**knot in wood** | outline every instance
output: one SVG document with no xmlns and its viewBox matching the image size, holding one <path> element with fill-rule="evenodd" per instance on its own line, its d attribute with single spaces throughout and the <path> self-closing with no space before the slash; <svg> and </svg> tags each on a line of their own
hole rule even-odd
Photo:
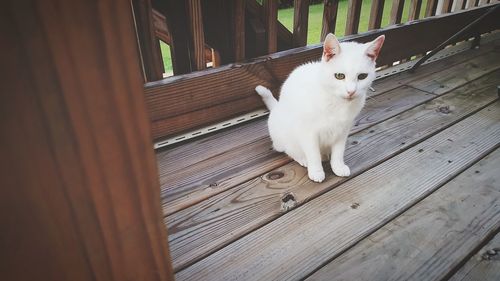
<svg viewBox="0 0 500 281">
<path fill-rule="evenodd" d="M 488 250 L 481 256 L 483 260 L 500 260 L 500 248 L 495 248 Z"/>
<path fill-rule="evenodd" d="M 283 211 L 287 211 L 293 208 L 297 205 L 297 202 L 295 196 L 292 194 L 294 193 L 286 193 L 282 196 L 281 200 L 282 202 L 281 206 Z"/>
<path fill-rule="evenodd" d="M 437 108 L 437 112 L 445 114 L 449 114 L 451 112 L 450 107 L 446 105 L 447 106 L 440 106 Z"/>
<path fill-rule="evenodd" d="M 273 171 L 275 172 L 271 172 L 267 175 L 267 179 L 272 180 L 276 180 L 282 178 L 284 175 L 285 174 L 281 171 Z"/>
</svg>

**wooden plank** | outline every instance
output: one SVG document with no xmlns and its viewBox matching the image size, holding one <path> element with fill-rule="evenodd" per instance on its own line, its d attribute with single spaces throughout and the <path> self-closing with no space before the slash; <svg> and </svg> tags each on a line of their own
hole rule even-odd
<svg viewBox="0 0 500 281">
<path fill-rule="evenodd" d="M 326 37 L 327 34 L 331 33 L 335 33 L 335 29 L 336 25 L 338 8 L 339 1 L 337 0 L 324 0 L 323 17 L 322 24 L 322 28 L 320 41 L 323 42 Z"/>
<path fill-rule="evenodd" d="M 441 14 L 442 14 L 451 12 L 452 4 L 453 4 L 453 0 L 444 0 L 442 1 Z"/>
<path fill-rule="evenodd" d="M 305 61 L 319 58 L 321 53 L 321 47 L 316 46 L 295 50 L 285 51 L 262 58 L 246 64 L 233 64 L 197 73 L 174 77 L 147 84 L 145 89 L 147 102 L 150 110 L 153 126 L 159 128 L 154 134 L 155 138 L 174 134 L 197 127 L 219 121 L 229 117 L 246 113 L 261 107 L 261 101 L 255 98 L 254 86 L 258 84 L 277 89 L 293 68 Z M 381 30 L 373 31 L 363 35 L 355 35 L 351 37 L 346 37 L 342 40 L 355 39 L 361 41 L 373 40 L 377 35 L 385 34 L 387 39 L 378 60 L 380 64 L 384 64 L 419 53 L 425 52 L 441 43 L 443 38 L 447 38 L 458 30 L 457 21 L 465 25 L 486 10 L 486 6 L 471 10 L 419 21 L 397 27 L 393 26 Z M 190 123 L 180 123 L 174 127 L 155 125 L 159 122 L 169 123 L 169 118 L 185 114 L 186 119 Z M 492 18 L 483 22 L 489 29 L 500 24 Z M 419 31 L 432 29 L 434 36 L 430 37 Z M 197 119 L 188 117 L 191 111 L 199 115 Z M 221 111 L 217 108 L 212 107 L 223 105 L 228 109 Z M 207 114 L 196 113 L 199 109 L 204 109 Z M 245 99 L 249 102 L 244 105 L 241 99 Z M 241 105 L 233 107 L 233 102 Z"/>
<path fill-rule="evenodd" d="M 194 66 L 194 70 L 201 70 L 206 68 L 206 64 L 204 52 L 205 51 L 204 46 L 204 38 L 203 19 L 201 5 L 201 0 L 186 0 L 189 20 L 190 35 L 193 46 L 193 48 L 191 53 Z"/>
<path fill-rule="evenodd" d="M 297 206 L 342 183 L 346 179 L 335 177 L 329 171 L 326 183 L 319 185 L 311 183 L 307 178 L 306 170 L 293 162 L 213 197 L 165 218 L 170 230 L 169 240 L 176 270 L 184 267 L 246 234 Z M 486 79 L 479 80 L 470 85 L 429 103 L 417 107 L 379 124 L 366 129 L 350 137 L 346 151 L 346 162 L 351 168 L 351 173 L 355 175 L 394 155 L 424 138 L 431 135 L 497 99 L 494 90 L 499 81 L 498 72 Z M 284 194 L 294 194 L 294 205 L 287 207 L 282 203 Z M 446 106 L 453 109 L 453 113 L 442 114 L 435 109 Z M 274 181 L 267 180 L 269 176 L 274 174 L 283 175 L 281 179 Z M 478 92 L 481 97 L 472 97 L 469 93 L 484 85 Z M 400 128 L 407 128 L 411 123 L 411 128 L 402 132 Z M 475 99 L 472 103 L 469 98 Z"/>
<path fill-rule="evenodd" d="M 404 0 L 394 0 L 393 3 L 391 10 L 390 19 L 390 21 L 389 21 L 391 25 L 401 23 L 403 10 L 404 4 Z"/>
<path fill-rule="evenodd" d="M 237 62 L 245 60 L 246 56 L 245 55 L 245 5 L 246 0 L 239 0 L 234 2 L 234 11 L 233 15 L 234 27 L 234 49 L 235 55 L 234 53 L 235 61 Z"/>
<path fill-rule="evenodd" d="M 166 173 L 172 173 L 186 168 L 205 159 L 211 158 L 233 149 L 238 149 L 239 146 L 248 144 L 266 136 L 267 135 L 266 120 L 261 119 L 253 122 L 246 123 L 221 131 L 216 134 L 207 135 L 179 145 L 158 151 L 157 155 L 158 163 L 160 167 L 160 176 Z M 487 44 L 478 49 L 473 49 L 456 56 L 452 56 L 426 65 L 422 65 L 418 72 L 414 73 L 404 72 L 374 82 L 373 86 L 376 91 L 371 96 L 381 94 L 417 80 L 426 79 L 432 75 L 441 71 L 458 67 L 461 68 L 460 65 L 484 55 L 491 55 L 490 52 L 495 49 L 495 44 Z M 169 158 L 176 159 L 175 163 L 168 161 Z M 493 56 L 490 61 L 494 61 Z M 210 150 L 205 148 L 210 146 Z M 369 98 L 368 103 L 371 102 Z"/>
<path fill-rule="evenodd" d="M 84 0 L 74 1 L 21 1 L 11 0 L 2 2 L 0 13 L 0 32 L 2 36 L 2 51 L 0 55 L 0 126 L 2 130 L 0 143 L 0 207 L 2 261 L 0 267 L 2 280 L 72 280 L 76 281 L 105 280 L 173 280 L 171 265 L 159 200 L 159 188 L 148 119 L 143 94 L 143 83 L 130 2 L 126 1 L 101 2 Z"/>
<path fill-rule="evenodd" d="M 267 49 L 268 53 L 273 53 L 277 51 L 277 27 L 278 17 L 277 19 L 278 11 L 278 2 L 275 0 L 263 0 L 264 16 L 264 23 L 266 28 L 267 42 Z"/>
<path fill-rule="evenodd" d="M 357 34 L 359 25 L 360 17 L 361 10 L 362 0 L 349 0 L 348 3 L 346 26 L 345 35 Z"/>
<path fill-rule="evenodd" d="M 383 10 L 385 1 L 383 0 L 373 0 L 372 3 L 371 9 L 368 29 L 370 30 L 374 29 L 378 29 L 381 27 L 381 23 L 383 14 Z"/>
<path fill-rule="evenodd" d="M 189 41 L 189 31 L 188 26 L 187 3 L 186 1 L 166 0 L 152 0 L 153 8 L 157 9 L 162 14 L 166 16 L 167 24 L 169 26 L 176 26 L 170 30 L 171 42 L 170 46 L 172 57 L 172 63 L 174 75 L 177 75 L 189 73 L 193 70 L 192 62 L 190 58 L 190 51 L 192 47 Z"/>
<path fill-rule="evenodd" d="M 486 281 L 494 281 L 500 279 L 500 261 L 498 257 L 498 250 L 500 247 L 500 234 L 498 234 L 473 256 L 448 280 L 451 281 L 473 281 L 477 280 Z"/>
<path fill-rule="evenodd" d="M 438 0 L 428 0 L 427 3 L 425 15 L 425 17 L 430 17 L 436 15 L 436 11 Z"/>
<path fill-rule="evenodd" d="M 463 9 L 465 2 L 465 0 L 456 0 L 454 1 L 453 2 L 453 3 L 451 11 L 454 12 L 458 11 Z"/>
<path fill-rule="evenodd" d="M 153 24 L 152 6 L 150 0 L 133 0 L 132 3 L 136 28 L 144 75 L 144 82 L 159 80 L 163 78 L 163 61 L 158 40 L 155 35 L 155 30 Z"/>
<path fill-rule="evenodd" d="M 411 0 L 410 4 L 410 8 L 409 12 L 408 21 L 416 20 L 420 18 L 419 17 L 422 5 L 422 0 Z"/>
<path fill-rule="evenodd" d="M 299 47 L 307 45 L 308 23 L 309 9 L 309 0 L 294 0 L 294 9 L 293 32 L 293 47 Z"/>
<path fill-rule="evenodd" d="M 223 191 L 235 185 L 242 183 L 279 166 L 286 163 L 287 158 L 279 157 L 272 151 L 267 151 L 261 147 L 265 144 L 271 147 L 267 134 L 267 128 L 264 120 L 244 126 L 242 129 L 236 128 L 232 134 L 218 134 L 180 147 L 171 151 L 162 152 L 158 154 L 161 188 L 165 198 L 165 213 L 170 214 Z M 416 105 L 430 97 L 421 95 L 411 89 L 405 88 L 399 93 L 400 97 L 413 96 L 408 100 L 399 100 L 391 93 L 380 95 L 392 90 L 396 92 L 402 89 L 396 89 L 400 84 L 412 83 L 425 91 L 433 91 L 437 94 L 441 94 L 477 78 L 490 71 L 496 67 L 495 60 L 500 59 L 500 55 L 477 56 L 473 62 L 456 64 L 456 59 L 467 60 L 467 55 L 455 56 L 440 62 L 425 66 L 425 71 L 413 74 L 403 73 L 393 78 L 377 81 L 374 86 L 377 91 L 372 97 L 368 99 L 366 107 L 357 119 L 353 133 L 379 122 L 407 108 L 411 104 Z M 247 159 L 242 159 L 234 152 L 252 150 L 248 155 L 252 155 L 252 166 L 247 163 Z M 430 78 L 439 70 L 445 70 L 438 82 Z M 465 70 L 469 73 L 465 78 L 460 79 L 456 78 L 456 72 Z M 483 65 L 483 69 L 479 71 L 473 71 L 478 64 Z M 416 80 L 429 81 L 425 83 L 416 83 Z M 176 159 L 175 163 L 168 164 L 170 159 Z M 208 151 L 205 147 L 212 147 Z"/>
<path fill-rule="evenodd" d="M 495 103 L 483 110 L 384 162 L 368 171 L 348 181 L 309 203 L 265 225 L 200 261 L 176 274 L 176 280 L 197 280 L 203 277 L 208 280 L 236 280 L 245 278 L 272 280 L 276 279 L 289 280 L 297 280 L 306 277 L 322 264 L 344 251 L 375 231 L 389 221 L 451 179 L 466 167 L 474 163 L 498 146 L 500 131 L 500 103 Z M 291 194 L 282 198 L 293 206 L 292 198 L 303 201 L 303 196 L 308 187 L 299 183 L 308 182 L 306 173 L 301 173 L 298 184 Z M 280 180 L 274 180 L 264 177 L 260 180 L 268 183 L 270 188 L 280 188 Z M 328 181 L 310 186 L 317 189 L 331 185 Z M 240 200 L 252 200 L 251 192 L 246 194 Z M 401 177 L 409 171 L 412 177 Z M 251 210 L 245 210 L 246 215 Z"/>
<path fill-rule="evenodd" d="M 307 281 L 334 280 L 444 280 L 475 248 L 480 247 L 482 241 L 495 233 L 500 226 L 500 213 L 498 209 L 500 202 L 500 176 L 498 172 L 500 161 L 500 150 L 497 149 L 401 215 L 378 230 L 307 278 Z M 472 280 L 486 280 L 481 277 Z M 460 157 L 451 153 L 450 157 Z"/>
</svg>

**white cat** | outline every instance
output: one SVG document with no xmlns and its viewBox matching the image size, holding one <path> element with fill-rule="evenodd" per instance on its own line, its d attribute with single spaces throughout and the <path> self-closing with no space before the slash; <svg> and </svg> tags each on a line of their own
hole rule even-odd
<svg viewBox="0 0 500 281">
<path fill-rule="evenodd" d="M 328 34 L 323 45 L 323 53 L 321 61 L 307 63 L 296 68 L 289 76 L 282 86 L 279 103 L 273 96 L 270 90 L 260 85 L 255 88 L 270 111 L 268 126 L 274 149 L 287 154 L 301 165 L 308 168 L 308 177 L 315 182 L 321 182 L 326 178 L 322 165 L 322 160 L 330 159 L 331 168 L 337 176 L 345 177 L 350 175 L 350 170 L 343 160 L 346 140 L 354 120 L 364 105 L 367 91 L 375 77 L 375 62 L 385 39 L 384 35 L 380 36 L 373 41 L 365 44 L 350 42 L 339 43 L 334 34 Z"/>
</svg>

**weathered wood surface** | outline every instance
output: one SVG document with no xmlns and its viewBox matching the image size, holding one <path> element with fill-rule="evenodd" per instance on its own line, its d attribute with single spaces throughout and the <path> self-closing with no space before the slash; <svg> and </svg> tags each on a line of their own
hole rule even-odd
<svg viewBox="0 0 500 281">
<path fill-rule="evenodd" d="M 143 84 L 130 1 L 124 1 L 55 0 L 45 1 L 27 1 L 3 0 L 0 12 L 0 32 L 2 39 L 0 57 L 0 126 L 2 133 L 0 140 L 0 272 L 2 280 L 17 281 L 48 280 L 96 281 L 145 280 L 173 280 L 172 271 L 159 199 L 159 187 L 146 106 L 143 94 Z"/>
<path fill-rule="evenodd" d="M 361 10 L 362 0 L 349 0 L 348 3 L 347 17 L 346 22 L 346 26 L 345 35 L 349 35 L 358 33 L 358 29 L 360 20 L 360 16 Z"/>
<path fill-rule="evenodd" d="M 267 137 L 266 120 L 260 120 L 226 132 L 204 138 L 170 150 L 159 152 L 157 156 L 160 172 L 160 180 L 164 205 L 164 213 L 169 214 L 191 205 L 268 171 L 288 162 L 287 158 L 270 150 L 271 146 L 270 141 Z M 494 52 L 488 52 L 494 46 L 490 46 L 480 51 L 472 51 L 460 56 L 455 56 L 426 66 L 420 71 L 414 74 L 405 73 L 376 82 L 374 86 L 377 91 L 373 97 L 368 99 L 366 107 L 358 118 L 352 132 L 356 132 L 367 127 L 384 120 L 433 97 L 412 89 L 416 87 L 425 91 L 440 94 L 466 83 L 500 67 L 495 62 L 500 59 L 500 53 Z M 239 156 L 238 151 L 249 151 L 249 159 Z M 467 71 L 464 77 L 456 77 L 456 71 Z M 439 78 L 435 78 L 435 71 L 443 71 Z M 412 87 L 395 88 L 406 84 L 412 85 Z M 173 163 L 170 159 L 177 159 Z M 252 161 L 252 165 L 246 161 Z"/>
<path fill-rule="evenodd" d="M 384 4 L 385 0 L 373 0 L 372 3 L 371 9 L 368 30 L 377 29 L 381 27 L 381 24 L 383 13 Z"/>
<path fill-rule="evenodd" d="M 320 269 L 307 279 L 308 281 L 331 280 L 357 280 L 361 281 L 384 280 L 444 280 L 486 239 L 497 231 L 500 226 L 500 176 L 498 169 L 500 162 L 500 148 L 493 152 L 402 214 Z M 461 156 L 450 155 L 450 160 Z M 477 281 L 486 279 L 476 277 Z M 411 172 L 404 175 L 411 176 Z M 482 264 L 489 264 L 488 260 Z M 500 264 L 497 259 L 496 264 Z"/>
<path fill-rule="evenodd" d="M 286 212 L 290 209 L 315 197 L 346 180 L 333 176 L 328 167 L 327 183 L 318 186 L 308 181 L 305 169 L 293 162 L 255 179 L 242 184 L 165 218 L 172 233 L 169 237 L 172 254 L 174 258 L 174 267 L 178 269 L 221 247 Z M 346 161 L 355 175 L 390 157 L 426 137 L 452 124 L 467 115 L 495 100 L 495 87 L 500 82 L 499 71 L 486 78 L 481 79 L 442 97 L 407 111 L 384 122 L 361 131 L 349 138 L 346 153 Z M 289 207 L 282 203 L 283 195 L 291 192 L 296 196 Z M 282 173 L 282 180 L 270 181 L 265 179 Z M 478 91 L 473 95 L 469 94 L 471 90 Z"/>
<path fill-rule="evenodd" d="M 421 9 L 422 5 L 422 0 L 411 0 L 410 5 L 409 13 L 408 18 L 409 21 L 419 19 Z"/>
<path fill-rule="evenodd" d="M 235 39 L 233 43 L 234 47 L 234 58 L 236 62 L 242 61 L 246 59 L 245 46 L 245 6 L 246 0 L 240 0 L 234 2 L 233 12 L 234 34 L 233 38 Z"/>
<path fill-rule="evenodd" d="M 264 0 L 262 5 L 264 10 L 264 23 L 266 28 L 267 42 L 267 49 L 268 53 L 273 53 L 277 51 L 277 31 L 278 21 L 277 17 L 278 13 L 278 1 L 272 0 Z"/>
<path fill-rule="evenodd" d="M 293 31 L 292 38 L 294 47 L 301 47 L 307 45 L 308 27 L 309 7 L 309 0 L 294 0 L 294 8 L 293 27 Z"/>
<path fill-rule="evenodd" d="M 484 281 L 495 281 L 500 280 L 500 234 L 498 234 L 492 239 L 473 256 L 448 280 L 451 281 L 475 281 L 479 280 Z M 498 172 L 499 162 L 496 167 Z M 499 181 L 497 179 L 497 187 Z"/>
<path fill-rule="evenodd" d="M 260 58 L 248 63 L 227 65 L 219 68 L 170 78 L 147 84 L 145 90 L 152 121 L 154 139 L 174 134 L 252 111 L 263 106 L 262 102 L 254 92 L 255 85 L 261 84 L 276 90 L 293 68 L 307 60 L 319 59 L 321 52 L 321 46 L 315 46 L 291 50 L 273 54 L 265 58 Z M 458 28 L 457 22 L 466 24 L 485 12 L 488 6 L 468 11 L 421 20 L 399 26 L 393 26 L 360 35 L 346 36 L 344 40 L 357 40 L 365 42 L 373 39 L 380 34 L 385 34 L 387 38 L 378 62 L 382 65 L 428 51 L 456 32 Z M 500 22 L 493 20 L 496 16 L 500 16 L 500 12 L 484 22 L 478 30 L 488 30 L 500 26 Z M 423 31 L 433 29 L 433 36 L 429 37 L 427 32 Z"/>
<path fill-rule="evenodd" d="M 327 262 L 375 231 L 451 179 L 465 168 L 471 165 L 496 148 L 499 144 L 500 126 L 500 103 L 495 102 L 477 113 L 363 173 L 297 209 L 284 215 L 252 232 L 211 255 L 176 274 L 176 280 L 196 280 L 202 278 L 209 280 L 299 280 L 311 274 L 318 266 Z M 321 189 L 331 185 L 331 179 L 319 184 L 308 186 L 300 183 L 308 182 L 306 173 L 297 174 L 298 182 L 291 183 L 296 187 L 292 192 L 294 198 L 301 200 L 309 188 Z M 280 179 L 272 180 L 264 176 L 260 181 L 269 183 L 270 188 L 280 188 Z M 237 198 L 242 201 L 252 201 L 252 193 L 244 193 Z M 249 213 L 248 208 L 242 216 Z"/>
<path fill-rule="evenodd" d="M 391 25 L 393 24 L 397 24 L 401 23 L 403 10 L 405 0 L 393 0 L 393 2 L 391 10 L 390 19 L 389 21 Z"/>
<path fill-rule="evenodd" d="M 327 34 L 331 33 L 335 33 L 335 29 L 336 25 L 338 8 L 339 0 L 324 0 L 323 18 L 322 23 L 322 28 L 320 41 L 323 42 L 327 35 Z"/>
<path fill-rule="evenodd" d="M 201 4 L 201 0 L 186 0 L 189 22 L 190 39 L 193 45 L 191 52 L 194 70 L 201 70 L 206 68 L 205 55 L 205 37 L 203 23 L 203 18 Z"/>
</svg>

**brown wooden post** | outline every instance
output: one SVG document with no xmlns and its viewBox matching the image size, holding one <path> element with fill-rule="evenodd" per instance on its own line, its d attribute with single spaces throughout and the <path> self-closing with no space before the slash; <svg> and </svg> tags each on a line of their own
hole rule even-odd
<svg viewBox="0 0 500 281">
<path fill-rule="evenodd" d="M 391 10 L 390 20 L 390 24 L 397 24 L 401 23 L 402 18 L 402 14 L 404 5 L 404 0 L 394 0 L 393 3 Z"/>
<path fill-rule="evenodd" d="M 427 3 L 426 9 L 425 16 L 426 17 L 434 16 L 436 14 L 437 4 L 438 0 L 428 0 Z"/>
<path fill-rule="evenodd" d="M 203 22 L 202 10 L 201 5 L 201 0 L 187 0 L 187 4 L 189 19 L 190 31 L 191 39 L 193 46 L 192 53 L 191 53 L 194 64 L 195 70 L 201 70 L 206 68 L 205 53 L 204 35 Z"/>
<path fill-rule="evenodd" d="M 245 52 L 245 9 L 246 3 L 245 5 L 246 0 L 236 0 L 233 7 L 234 11 L 234 19 L 233 17 L 234 23 L 234 53 L 235 61 L 242 61 L 246 59 Z"/>
<path fill-rule="evenodd" d="M 382 15 L 383 17 L 384 0 L 373 0 L 372 3 L 371 9 L 368 29 L 370 30 L 374 29 L 378 29 L 381 27 Z"/>
<path fill-rule="evenodd" d="M 0 126 L 2 133 L 0 140 L 0 249 L 0 270 L 3 280 L 79 281 L 96 280 L 108 281 L 135 280 L 173 280 L 165 226 L 161 209 L 157 169 L 152 144 L 150 122 L 147 115 L 131 7 L 128 1 L 67 0 L 25 1 L 9 0 L 3 2 L 0 11 L 0 33 L 2 37 L 2 49 L 0 55 Z"/>
<path fill-rule="evenodd" d="M 409 21 L 419 19 L 419 17 L 421 9 L 422 4 L 422 0 L 411 0 L 410 5 L 410 7 L 408 19 Z"/>
<path fill-rule="evenodd" d="M 293 47 L 298 47 L 307 45 L 308 22 L 309 6 L 309 0 L 294 0 L 294 14 L 293 37 Z"/>
<path fill-rule="evenodd" d="M 452 4 L 453 4 L 453 0 L 443 0 L 441 11 L 441 14 L 447 13 L 451 12 Z"/>
<path fill-rule="evenodd" d="M 277 17 L 278 13 L 278 0 L 263 0 L 264 16 L 264 24 L 266 29 L 267 39 L 268 44 L 267 49 L 268 53 L 273 53 L 277 51 L 277 25 L 278 21 Z"/>
<path fill-rule="evenodd" d="M 142 62 L 142 66 L 144 74 L 145 82 L 159 80 L 163 78 L 163 62 L 161 54 L 159 42 L 156 37 L 153 22 L 152 8 L 150 0 L 132 0 L 132 3 L 134 11 L 134 17 L 138 36 L 139 46 Z"/>
<path fill-rule="evenodd" d="M 362 0 L 349 0 L 348 4 L 347 19 L 346 26 L 345 35 L 357 34 L 359 25 Z"/>
<path fill-rule="evenodd" d="M 320 41 L 323 42 L 328 33 L 335 33 L 336 24 L 338 8 L 338 0 L 324 0 L 324 7 L 322 24 L 322 28 Z"/>
</svg>

